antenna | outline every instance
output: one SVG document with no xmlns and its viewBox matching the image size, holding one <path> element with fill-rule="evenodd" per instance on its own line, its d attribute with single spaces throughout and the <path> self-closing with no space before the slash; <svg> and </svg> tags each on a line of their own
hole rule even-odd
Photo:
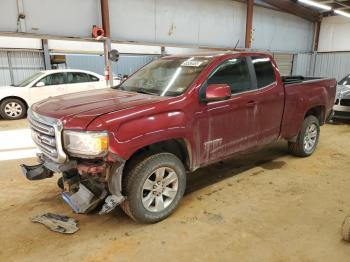
<svg viewBox="0 0 350 262">
<path fill-rule="evenodd" d="M 239 43 L 239 39 L 238 39 L 235 46 L 234 45 L 234 49 L 236 49 Z"/>
</svg>

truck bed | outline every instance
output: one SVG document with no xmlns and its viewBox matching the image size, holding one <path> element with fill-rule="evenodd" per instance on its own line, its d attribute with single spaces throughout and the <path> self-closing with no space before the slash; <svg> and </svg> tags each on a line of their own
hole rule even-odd
<svg viewBox="0 0 350 262">
<path fill-rule="evenodd" d="M 318 110 L 320 115 L 320 124 L 323 125 L 334 103 L 334 99 L 336 90 L 336 85 L 337 83 L 335 79 L 327 78 L 308 77 L 298 76 L 290 76 L 288 77 L 281 77 L 284 83 L 285 97 L 285 108 L 284 110 L 281 128 L 281 136 L 289 140 L 295 138 L 299 132 L 305 116 L 310 108 L 314 108 L 314 110 Z"/>
<path fill-rule="evenodd" d="M 301 83 L 309 81 L 318 80 L 324 79 L 320 77 L 306 77 L 297 75 L 295 76 L 282 76 L 282 80 L 285 85 L 290 84 Z"/>
</svg>

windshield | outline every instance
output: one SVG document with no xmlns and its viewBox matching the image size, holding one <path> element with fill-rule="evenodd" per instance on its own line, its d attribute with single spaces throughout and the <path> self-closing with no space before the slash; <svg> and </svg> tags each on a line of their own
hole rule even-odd
<svg viewBox="0 0 350 262">
<path fill-rule="evenodd" d="M 337 83 L 340 85 L 350 85 L 350 75 L 347 76 Z"/>
<path fill-rule="evenodd" d="M 16 84 L 13 86 L 20 87 L 24 87 L 26 86 L 37 78 L 45 74 L 42 72 L 38 72 L 28 77 Z"/>
<path fill-rule="evenodd" d="M 188 57 L 186 58 L 165 58 L 154 61 L 142 68 L 119 86 L 121 90 L 143 93 L 162 96 L 177 96 L 183 93 L 197 77 L 202 70 L 209 63 L 209 58 L 203 57 Z"/>
</svg>

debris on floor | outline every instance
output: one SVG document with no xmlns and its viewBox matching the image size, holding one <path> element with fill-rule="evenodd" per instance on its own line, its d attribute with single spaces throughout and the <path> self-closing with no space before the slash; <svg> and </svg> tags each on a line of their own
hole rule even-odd
<svg viewBox="0 0 350 262">
<path fill-rule="evenodd" d="M 101 209 L 99 213 L 100 215 L 109 213 L 117 207 L 124 199 L 124 197 L 122 196 L 113 195 L 109 195 L 105 200 L 105 202 Z"/>
<path fill-rule="evenodd" d="M 78 231 L 79 229 L 77 225 L 77 221 L 74 219 L 67 216 L 50 213 L 47 213 L 42 215 L 32 218 L 32 222 L 36 223 L 40 223 L 44 225 L 51 230 L 57 232 L 67 234 L 72 234 Z"/>
<path fill-rule="evenodd" d="M 343 240 L 350 242 L 350 215 L 346 217 L 342 225 L 342 236 Z"/>
</svg>

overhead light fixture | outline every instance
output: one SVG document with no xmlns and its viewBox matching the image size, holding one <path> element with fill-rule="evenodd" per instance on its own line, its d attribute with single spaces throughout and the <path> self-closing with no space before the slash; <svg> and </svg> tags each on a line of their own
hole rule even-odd
<svg viewBox="0 0 350 262">
<path fill-rule="evenodd" d="M 308 0 L 297 0 L 301 3 L 315 7 L 325 10 L 331 11 L 329 10 L 333 9 L 329 6 L 322 4 L 319 3 L 314 1 Z"/>
<path fill-rule="evenodd" d="M 334 11 L 336 14 L 344 16 L 350 18 L 350 13 L 345 12 L 340 10 L 334 10 Z"/>
</svg>

